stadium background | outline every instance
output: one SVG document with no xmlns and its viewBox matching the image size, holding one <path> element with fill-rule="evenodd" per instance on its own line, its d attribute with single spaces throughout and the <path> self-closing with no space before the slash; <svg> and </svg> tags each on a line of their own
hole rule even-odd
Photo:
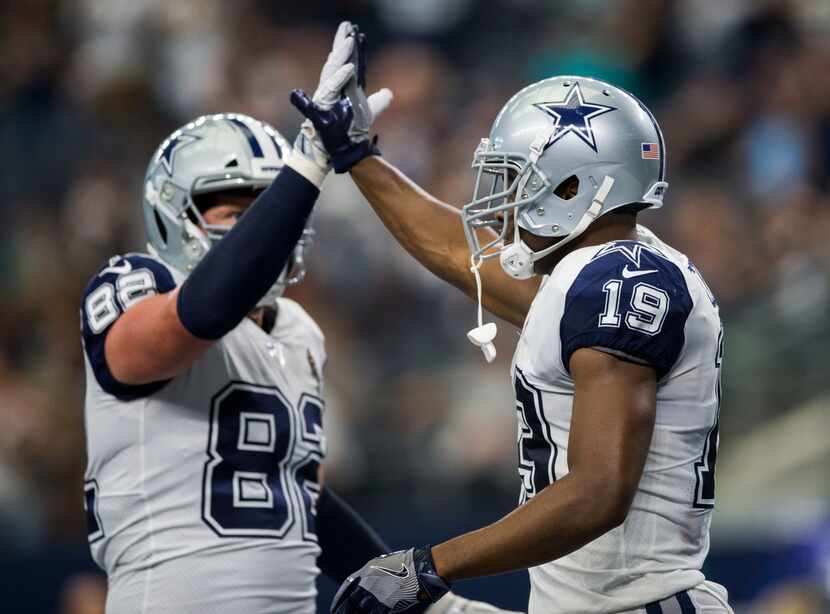
<svg viewBox="0 0 830 614">
<path fill-rule="evenodd" d="M 300 119 L 287 100 L 291 87 L 312 89 L 338 20 L 354 19 L 369 36 L 369 87 L 391 86 L 397 98 L 376 126 L 385 156 L 433 193 L 457 206 L 468 200 L 471 153 L 505 100 L 526 83 L 561 72 L 600 76 L 639 94 L 654 110 L 667 135 L 670 190 L 663 211 L 643 215 L 646 223 L 693 258 L 720 299 L 727 334 L 717 501 L 708 574 L 728 587 L 740 613 L 826 613 L 830 574 L 830 368 L 828 362 L 830 287 L 830 5 L 826 1 L 660 0 L 576 1 L 375 0 L 282 2 L 182 0 L 32 0 L 0 4 L 0 208 L 2 212 L 0 362 L 0 612 L 99 613 L 102 584 L 86 552 L 81 490 L 84 460 L 82 356 L 78 334 L 79 293 L 90 275 L 112 254 L 141 249 L 144 243 L 139 203 L 142 176 L 149 156 L 165 135 L 197 114 L 220 111 L 244 112 L 271 122 L 292 141 Z M 507 371 L 515 332 L 502 326 L 499 362 L 488 367 L 464 337 L 474 317 L 473 304 L 429 276 L 392 242 L 347 177 L 329 178 L 316 210 L 318 234 L 308 279 L 291 293 L 318 319 L 328 338 L 327 395 L 328 479 L 360 509 L 395 547 L 435 540 L 497 518 L 516 501 L 515 418 Z M 519 575 L 459 584 L 460 592 L 522 608 L 527 580 Z"/>
</svg>

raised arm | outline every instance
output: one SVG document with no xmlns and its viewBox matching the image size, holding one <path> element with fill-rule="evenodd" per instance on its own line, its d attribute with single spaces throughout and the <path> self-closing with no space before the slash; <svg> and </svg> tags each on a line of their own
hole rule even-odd
<svg viewBox="0 0 830 614">
<path fill-rule="evenodd" d="M 459 212 L 430 195 L 382 158 L 369 133 L 374 120 L 392 100 L 392 93 L 385 88 L 367 97 L 364 90 L 366 66 L 363 35 L 355 28 L 356 40 L 352 58 L 356 76 L 344 87 L 344 95 L 332 108 L 322 109 L 300 91 L 292 93 L 292 102 L 314 126 L 337 173 L 348 172 L 388 229 L 404 248 L 428 269 L 469 296 L 476 297 L 475 277 L 470 270 L 470 255 Z M 480 269 L 483 286 L 483 304 L 489 311 L 520 327 L 541 282 L 537 279 L 521 281 L 508 277 L 494 260 L 488 260 Z"/>
<path fill-rule="evenodd" d="M 458 210 L 427 193 L 399 170 L 379 156 L 369 156 L 350 168 L 350 172 L 354 181 L 389 231 L 406 250 L 430 271 L 474 299 L 476 291 L 474 277 L 470 270 L 470 255 Z M 488 311 L 520 327 L 540 284 L 540 279 L 517 280 L 504 273 L 496 258 L 484 262 L 480 270 L 483 288 L 483 302 Z"/>
<path fill-rule="evenodd" d="M 93 279 L 85 293 L 84 308 L 84 340 L 86 351 L 102 386 L 114 394 L 126 397 L 139 392 L 128 388 L 167 380 L 187 370 L 210 345 L 235 327 L 252 309 L 277 279 L 301 233 L 318 194 L 317 186 L 287 164 L 270 187 L 261 195 L 229 233 L 199 263 L 181 287 L 176 289 L 171 273 L 165 266 L 150 257 L 131 255 L 116 259 Z"/>
<path fill-rule="evenodd" d="M 306 221 L 332 162 L 310 123 L 305 122 L 278 175 L 227 234 L 205 254 L 178 290 L 169 269 L 153 258 L 132 255 L 114 260 L 95 277 L 88 287 L 84 298 L 83 333 L 85 348 L 96 377 L 104 389 L 123 398 L 136 398 L 188 369 L 201 353 L 239 324 L 277 281 L 305 227 Z M 348 62 L 354 46 L 352 27 L 345 21 L 339 28 L 313 97 L 317 109 L 326 110 L 337 104 L 342 88 L 354 73 L 354 65 Z M 177 140 L 166 141 L 154 160 L 172 173 Z M 262 167 L 273 170 L 280 160 L 264 161 L 262 150 L 250 128 L 245 126 Z M 203 135 L 187 133 L 203 123 L 188 125 L 174 135 L 189 142 L 201 140 Z M 341 118 L 327 126 L 344 135 L 350 127 L 349 118 Z M 221 116 L 221 121 L 242 124 L 238 116 Z M 284 153 L 271 134 L 277 154 L 280 159 Z M 227 225 L 215 220 L 210 225 Z"/>
</svg>

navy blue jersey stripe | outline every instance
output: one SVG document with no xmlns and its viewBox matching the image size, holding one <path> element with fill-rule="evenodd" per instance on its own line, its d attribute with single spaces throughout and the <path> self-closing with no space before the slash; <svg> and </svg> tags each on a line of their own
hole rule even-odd
<svg viewBox="0 0 830 614">
<path fill-rule="evenodd" d="M 682 591 L 675 596 L 680 606 L 681 612 L 683 614 L 694 614 L 697 612 L 696 608 L 691 599 L 687 591 Z"/>
<path fill-rule="evenodd" d="M 242 121 L 236 118 L 228 118 L 228 121 L 239 127 L 247 139 L 252 149 L 253 156 L 260 158 L 264 157 L 263 151 L 259 143 L 250 127 Z"/>
<path fill-rule="evenodd" d="M 663 610 L 659 602 L 653 602 L 645 605 L 646 614 L 663 614 Z"/>
</svg>

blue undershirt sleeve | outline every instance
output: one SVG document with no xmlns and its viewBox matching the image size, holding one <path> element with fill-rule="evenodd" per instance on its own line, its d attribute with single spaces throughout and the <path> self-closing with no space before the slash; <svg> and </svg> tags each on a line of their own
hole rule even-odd
<svg viewBox="0 0 830 614">
<path fill-rule="evenodd" d="M 322 551 L 317 562 L 320 569 L 325 575 L 338 583 L 342 583 L 348 575 L 363 566 L 368 560 L 389 552 L 389 548 L 371 527 L 344 501 L 328 488 L 324 486 L 317 502 L 317 538 Z"/>
</svg>

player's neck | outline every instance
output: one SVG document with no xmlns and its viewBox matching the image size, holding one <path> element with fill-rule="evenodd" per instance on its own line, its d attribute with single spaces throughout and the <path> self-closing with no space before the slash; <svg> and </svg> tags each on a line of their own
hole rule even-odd
<svg viewBox="0 0 830 614">
<path fill-rule="evenodd" d="M 576 244 L 574 249 L 623 240 L 636 240 L 636 215 L 610 213 L 600 218 L 590 225 L 582 235 L 572 243 Z"/>
<path fill-rule="evenodd" d="M 559 250 L 540 260 L 537 264 L 536 270 L 543 274 L 549 274 L 557 264 L 569 254 L 578 249 L 620 240 L 634 240 L 636 236 L 636 215 L 609 214 L 599 218 L 588 227 L 583 234 Z"/>
</svg>

